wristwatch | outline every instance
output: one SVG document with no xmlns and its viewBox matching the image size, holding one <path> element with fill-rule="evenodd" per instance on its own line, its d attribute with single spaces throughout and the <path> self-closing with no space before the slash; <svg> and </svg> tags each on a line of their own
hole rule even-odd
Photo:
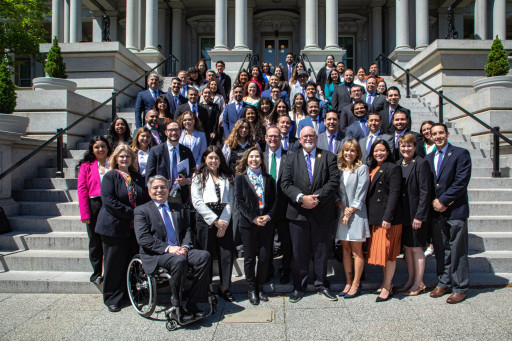
<svg viewBox="0 0 512 341">
<path fill-rule="evenodd" d="M 300 194 L 299 198 L 298 199 L 298 203 L 302 204 L 303 202 L 303 200 L 304 194 Z"/>
</svg>

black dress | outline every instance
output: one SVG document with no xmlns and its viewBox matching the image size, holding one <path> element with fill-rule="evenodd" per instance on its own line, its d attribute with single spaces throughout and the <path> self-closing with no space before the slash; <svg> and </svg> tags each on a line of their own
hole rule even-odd
<svg viewBox="0 0 512 341">
<path fill-rule="evenodd" d="M 425 222 L 423 222 L 422 227 L 416 230 L 412 229 L 412 221 L 408 221 L 404 218 L 402 229 L 402 245 L 408 247 L 426 247 L 428 229 Z M 400 162 L 401 167 L 402 171 L 402 191 L 407 191 L 406 179 L 410 176 L 415 176 L 415 174 L 410 174 L 413 169 L 412 162 L 404 166 L 402 162 Z M 410 211 L 409 200 L 402 200 L 402 206 L 403 210 L 408 212 Z"/>
</svg>

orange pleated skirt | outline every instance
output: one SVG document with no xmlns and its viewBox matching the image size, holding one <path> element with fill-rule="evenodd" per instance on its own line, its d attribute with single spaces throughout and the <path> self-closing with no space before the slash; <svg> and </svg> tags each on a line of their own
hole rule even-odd
<svg viewBox="0 0 512 341">
<path fill-rule="evenodd" d="M 396 261 L 397 256 L 400 254 L 401 244 L 402 224 L 397 225 L 393 225 L 388 229 L 384 229 L 378 225 L 371 225 L 370 230 L 371 236 L 368 240 L 368 249 L 367 251 L 368 263 L 385 267 L 386 261 Z"/>
</svg>

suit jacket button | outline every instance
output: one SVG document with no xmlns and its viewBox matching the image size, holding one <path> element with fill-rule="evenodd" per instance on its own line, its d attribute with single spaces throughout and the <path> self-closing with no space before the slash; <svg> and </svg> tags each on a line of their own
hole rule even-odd
<svg viewBox="0 0 512 341">
<path fill-rule="evenodd" d="M 436 185 L 439 186 L 439 184 Z"/>
<path fill-rule="evenodd" d="M 380 184 L 382 184 L 381 180 L 379 183 Z"/>
<path fill-rule="evenodd" d="M 377 199 L 377 202 L 380 202 L 380 199 Z"/>
<path fill-rule="evenodd" d="M 403 198 L 404 197 L 407 195 L 403 194 Z"/>
<path fill-rule="evenodd" d="M 382 190 L 378 190 L 379 194 L 381 191 Z"/>
</svg>

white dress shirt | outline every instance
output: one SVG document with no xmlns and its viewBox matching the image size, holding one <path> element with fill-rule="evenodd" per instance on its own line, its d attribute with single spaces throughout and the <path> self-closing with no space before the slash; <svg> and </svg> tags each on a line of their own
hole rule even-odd
<svg viewBox="0 0 512 341">
<path fill-rule="evenodd" d="M 279 173 L 281 161 L 282 152 L 282 148 L 280 148 L 275 152 L 276 162 L 276 184 L 279 177 Z M 267 164 L 266 162 L 268 172 L 270 175 L 270 169 L 272 161 L 272 153 L 273 153 L 269 148 L 268 153 Z"/>
<path fill-rule="evenodd" d="M 144 176 L 146 172 L 146 168 L 149 154 L 149 148 L 147 152 L 145 152 L 139 149 L 139 150 L 137 153 L 139 169 L 139 173 Z"/>
</svg>

